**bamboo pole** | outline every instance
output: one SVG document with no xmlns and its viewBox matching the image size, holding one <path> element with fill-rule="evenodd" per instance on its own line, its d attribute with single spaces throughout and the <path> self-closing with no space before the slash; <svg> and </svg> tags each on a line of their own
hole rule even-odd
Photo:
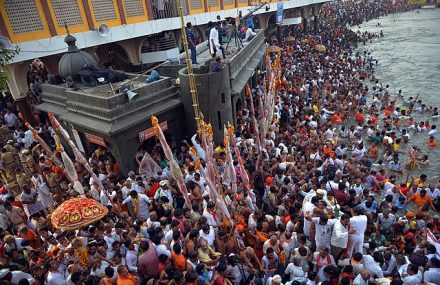
<svg viewBox="0 0 440 285">
<path fill-rule="evenodd" d="M 183 14 L 183 9 L 182 5 L 181 0 L 177 0 L 178 7 L 181 24 L 181 29 L 183 44 L 185 52 L 185 56 L 188 73 L 189 80 L 190 86 L 190 91 L 192 99 L 192 105 L 194 109 L 196 124 L 197 122 L 197 128 L 199 131 L 200 121 L 200 113 L 198 97 L 196 84 L 192 66 L 191 58 L 190 58 L 188 46 L 188 42 Z"/>
</svg>

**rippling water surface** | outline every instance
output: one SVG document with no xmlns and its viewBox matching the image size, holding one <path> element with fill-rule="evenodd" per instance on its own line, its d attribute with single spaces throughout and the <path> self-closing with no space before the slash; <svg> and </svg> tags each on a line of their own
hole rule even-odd
<svg viewBox="0 0 440 285">
<path fill-rule="evenodd" d="M 384 38 L 376 38 L 365 46 L 360 46 L 359 51 L 369 50 L 373 56 L 379 60 L 379 64 L 376 69 L 375 75 L 383 85 L 390 84 L 392 93 L 400 89 L 406 99 L 410 96 L 416 97 L 420 93 L 419 98 L 428 105 L 440 107 L 440 9 L 421 9 L 414 11 L 398 14 L 394 14 L 367 22 L 354 30 L 367 31 L 378 34 L 382 30 Z M 435 149 L 428 149 L 425 144 L 428 139 L 427 132 L 421 133 L 410 132 L 411 136 L 409 145 L 419 145 L 424 153 L 428 154 L 432 165 L 426 168 L 409 172 L 415 177 L 422 173 L 426 173 L 432 183 L 436 182 L 440 176 L 440 119 L 432 119 L 428 114 L 414 114 L 416 121 L 422 121 L 429 120 L 431 124 L 436 124 L 439 132 L 436 136 L 439 146 Z M 406 153 L 409 146 L 402 146 L 401 150 Z M 397 105 L 402 102 L 398 100 Z"/>
</svg>

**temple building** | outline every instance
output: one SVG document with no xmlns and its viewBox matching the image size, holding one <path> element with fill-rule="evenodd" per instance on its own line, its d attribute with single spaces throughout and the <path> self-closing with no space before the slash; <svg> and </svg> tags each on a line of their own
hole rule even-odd
<svg viewBox="0 0 440 285">
<path fill-rule="evenodd" d="M 9 66 L 9 89 L 17 104 L 24 119 L 34 124 L 38 123 L 36 112 L 50 112 L 55 114 L 75 139 L 85 153 L 89 154 L 99 147 L 110 150 L 123 173 L 136 168 L 134 157 L 139 147 L 147 147 L 155 144 L 150 119 L 151 114 L 157 116 L 171 142 L 176 143 L 185 137 L 190 137 L 196 132 L 190 87 L 183 49 L 178 1 L 116 0 L 84 0 L 60 1 L 18 0 L 14 1 L 1 1 L 0 43 L 7 46 L 17 46 L 21 49 Z M 216 141 L 222 140 L 223 124 L 235 123 L 237 111 L 245 107 L 245 87 L 248 82 L 252 86 L 261 70 L 267 45 L 266 34 L 273 32 L 283 26 L 286 30 L 291 25 L 301 25 L 302 30 L 317 26 L 319 10 L 327 0 L 276 1 L 230 0 L 181 0 L 185 22 L 192 22 L 192 29 L 198 40 L 197 51 L 198 64 L 193 67 L 200 107 L 205 120 L 213 126 Z M 221 18 L 228 31 L 235 22 L 252 27 L 256 35 L 250 40 L 242 40 L 230 33 L 224 36 L 227 60 L 222 62 L 222 69 L 217 72 L 209 72 L 210 57 L 206 31 L 209 25 Z M 29 106 L 29 94 L 36 98 L 34 105 Z M 278 21 L 280 14 L 282 22 Z"/>
</svg>

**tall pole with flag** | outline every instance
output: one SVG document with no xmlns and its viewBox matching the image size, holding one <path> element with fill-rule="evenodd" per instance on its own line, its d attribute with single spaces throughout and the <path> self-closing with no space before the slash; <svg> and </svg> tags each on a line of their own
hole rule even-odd
<svg viewBox="0 0 440 285">
<path fill-rule="evenodd" d="M 190 86 L 190 90 L 192 101 L 192 105 L 194 110 L 195 118 L 197 126 L 197 129 L 199 129 L 200 121 L 200 113 L 198 97 L 194 74 L 191 60 L 188 47 L 188 42 L 185 25 L 183 14 L 183 9 L 182 5 L 181 0 L 177 0 L 178 7 L 181 24 L 181 29 L 183 44 L 185 52 L 185 56 L 188 73 L 188 75 Z"/>
</svg>

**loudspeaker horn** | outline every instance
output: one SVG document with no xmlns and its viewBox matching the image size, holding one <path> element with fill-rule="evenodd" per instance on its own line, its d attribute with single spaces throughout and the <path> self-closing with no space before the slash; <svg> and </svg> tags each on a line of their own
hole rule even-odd
<svg viewBox="0 0 440 285">
<path fill-rule="evenodd" d="M 101 24 L 98 28 L 97 30 L 98 34 L 102 37 L 107 37 L 109 33 L 110 29 L 108 25 L 104 24 Z"/>
<path fill-rule="evenodd" d="M 0 36 L 0 48 L 3 49 L 8 49 L 12 48 L 12 43 L 10 39 L 4 36 Z"/>
<path fill-rule="evenodd" d="M 139 94 L 132 91 L 128 90 L 126 93 L 129 100 L 129 102 L 130 102 L 136 98 L 137 98 L 138 95 Z"/>
</svg>

